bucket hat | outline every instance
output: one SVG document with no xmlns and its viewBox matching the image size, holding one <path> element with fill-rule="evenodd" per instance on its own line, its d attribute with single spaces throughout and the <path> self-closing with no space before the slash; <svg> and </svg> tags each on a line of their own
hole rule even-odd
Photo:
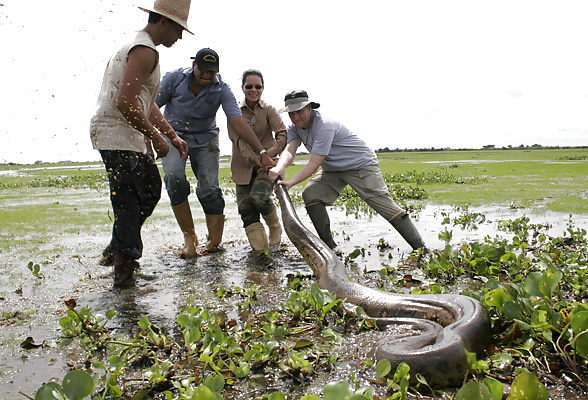
<svg viewBox="0 0 588 400">
<path fill-rule="evenodd" d="M 298 111 L 310 104 L 313 109 L 319 108 L 320 104 L 315 102 L 309 101 L 309 97 L 306 91 L 302 90 L 297 90 L 287 93 L 284 100 L 286 106 L 279 110 L 279 113 L 289 112 L 293 112 Z"/>
<path fill-rule="evenodd" d="M 168 18 L 182 26 L 182 28 L 191 34 L 194 34 L 189 29 L 187 23 L 191 0 L 156 0 L 152 9 L 140 7 L 138 8 L 146 12 L 154 12 Z"/>
</svg>

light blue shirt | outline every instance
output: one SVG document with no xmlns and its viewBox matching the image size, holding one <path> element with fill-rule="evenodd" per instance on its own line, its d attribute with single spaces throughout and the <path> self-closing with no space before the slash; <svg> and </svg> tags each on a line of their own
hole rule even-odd
<svg viewBox="0 0 588 400">
<path fill-rule="evenodd" d="M 320 167 L 326 171 L 342 171 L 355 169 L 370 165 L 378 164 L 378 160 L 374 151 L 368 147 L 366 143 L 342 124 L 334 120 L 324 119 L 318 111 L 313 110 L 311 116 L 311 126 L 307 129 L 301 128 L 297 128 L 293 125 L 289 126 L 287 132 L 287 142 L 298 139 L 304 144 L 308 151 L 312 154 L 325 157 Z"/>
<path fill-rule="evenodd" d="M 203 88 L 197 96 L 192 92 L 190 77 L 193 73 L 191 68 L 181 68 L 166 73 L 161 81 L 156 101 L 159 107 L 166 106 L 163 114 L 166 119 L 179 135 L 187 133 L 194 134 L 198 143 L 202 144 L 219 134 L 219 129 L 216 123 L 216 113 L 221 105 L 228 120 L 242 115 L 234 95 L 229 85 L 222 80 L 221 76 L 217 74 L 213 82 L 208 86 Z"/>
</svg>

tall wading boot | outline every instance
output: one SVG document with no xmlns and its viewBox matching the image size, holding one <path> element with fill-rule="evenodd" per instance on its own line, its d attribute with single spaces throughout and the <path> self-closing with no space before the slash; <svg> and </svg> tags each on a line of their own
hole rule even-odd
<svg viewBox="0 0 588 400">
<path fill-rule="evenodd" d="M 172 207 L 173 212 L 180 228 L 184 236 L 184 247 L 180 256 L 183 258 L 194 258 L 197 254 L 198 239 L 195 232 L 195 228 L 189 203 L 186 199 L 186 201 L 178 205 Z"/>
<path fill-rule="evenodd" d="M 270 214 L 266 215 L 262 215 L 269 229 L 269 245 L 274 246 L 279 245 L 281 241 L 282 230 L 279 218 L 275 207 Z"/>
<path fill-rule="evenodd" d="M 331 249 L 335 249 L 337 246 L 334 240 L 333 240 L 330 228 L 330 220 L 324 203 L 317 202 L 310 205 L 306 207 L 307 212 L 319 236 L 324 243 Z"/>
<path fill-rule="evenodd" d="M 412 248 L 414 250 L 421 248 L 425 248 L 425 244 L 416 228 L 413 224 L 408 214 L 404 213 L 393 218 L 390 222 L 392 225 Z"/>
<path fill-rule="evenodd" d="M 120 256 L 116 255 L 114 258 L 114 282 L 113 286 L 116 288 L 122 288 L 132 286 L 136 283 L 133 277 L 134 270 L 139 266 L 137 261 Z"/>
<path fill-rule="evenodd" d="M 268 238 L 264 226 L 259 222 L 257 222 L 252 224 L 245 227 L 246 234 L 250 244 L 253 250 L 259 251 L 268 248 Z"/>
<path fill-rule="evenodd" d="M 206 214 L 206 220 L 208 231 L 208 239 L 206 245 L 205 252 L 211 252 L 215 251 L 220 250 L 219 245 L 221 244 L 224 227 L 225 217 L 224 215 L 214 215 Z"/>
</svg>

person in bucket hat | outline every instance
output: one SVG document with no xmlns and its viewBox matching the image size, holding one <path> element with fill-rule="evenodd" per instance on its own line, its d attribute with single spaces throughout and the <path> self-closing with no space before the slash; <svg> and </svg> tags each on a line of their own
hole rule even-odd
<svg viewBox="0 0 588 400">
<path fill-rule="evenodd" d="M 367 146 L 365 142 L 344 125 L 335 120 L 323 117 L 317 110 L 321 104 L 309 100 L 308 92 L 296 89 L 285 96 L 285 105 L 279 112 L 287 112 L 292 123 L 287 129 L 287 142 L 285 150 L 281 153 L 278 163 L 268 173 L 271 180 L 284 179 L 286 167 L 290 166 L 294 160 L 298 147 L 303 143 L 310 154 L 309 162 L 287 181 L 281 180 L 277 182 L 289 188 L 313 176 L 303 190 L 302 195 L 307 212 L 320 238 L 332 249 L 336 249 L 337 245 L 332 236 L 329 217 L 326 209 L 326 205 L 332 205 L 344 188 L 350 185 L 364 201 L 391 224 L 414 250 L 425 247 L 423 240 L 406 212 L 396 204 L 389 193 L 381 172 L 375 152 Z M 312 176 L 320 166 L 322 170 Z"/>
<path fill-rule="evenodd" d="M 188 155 L 192 170 L 197 179 L 196 194 L 204 212 L 208 234 L 208 238 L 203 250 L 198 252 L 198 240 L 188 198 L 191 192 L 191 186 L 185 174 L 186 162 L 177 150 L 171 149 L 168 155 L 162 159 L 162 165 L 165 173 L 164 180 L 174 215 L 184 237 L 184 246 L 179 256 L 191 259 L 201 253 L 219 250 L 222 239 L 225 218 L 224 213 L 225 204 L 223 194 L 219 184 L 219 128 L 216 123 L 216 115 L 221 105 L 226 116 L 229 129 L 251 146 L 260 158 L 260 162 L 264 169 L 275 166 L 275 162 L 265 150 L 255 133 L 243 117 L 232 90 L 219 73 L 219 55 L 213 49 L 204 48 L 199 50 L 193 59 L 191 67 L 179 68 L 166 73 L 161 82 L 156 102 L 159 107 L 165 106 L 164 115 L 180 137 L 188 143 Z"/>
<path fill-rule="evenodd" d="M 137 261 L 142 255 L 141 229 L 144 222 L 152 213 L 161 196 L 162 181 L 154 157 L 153 147 L 158 157 L 165 157 L 171 147 L 185 160 L 188 146 L 165 120 L 155 102 L 160 79 L 159 55 L 156 46 L 170 47 L 181 38 L 184 30 L 188 30 L 187 21 L 191 0 L 156 0 L 152 10 L 142 9 L 149 12 L 148 22 L 145 28 L 138 32 L 134 39 L 120 48 L 110 59 L 106 68 L 95 114 L 91 119 L 90 134 L 93 147 L 99 151 L 108 174 L 114 218 L 114 223 L 111 240 L 99 261 L 101 265 L 114 266 L 114 287 L 130 286 L 134 284 L 133 272 L 139 265 Z"/>
</svg>

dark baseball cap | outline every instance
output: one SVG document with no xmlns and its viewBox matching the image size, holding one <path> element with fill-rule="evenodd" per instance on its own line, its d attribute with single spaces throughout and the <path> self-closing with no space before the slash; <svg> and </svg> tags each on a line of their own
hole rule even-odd
<svg viewBox="0 0 588 400">
<path fill-rule="evenodd" d="M 219 72 L 219 58 L 217 53 L 213 50 L 209 48 L 203 48 L 197 52 L 196 57 L 190 57 L 196 62 L 197 66 L 200 71 L 214 71 Z"/>
</svg>

